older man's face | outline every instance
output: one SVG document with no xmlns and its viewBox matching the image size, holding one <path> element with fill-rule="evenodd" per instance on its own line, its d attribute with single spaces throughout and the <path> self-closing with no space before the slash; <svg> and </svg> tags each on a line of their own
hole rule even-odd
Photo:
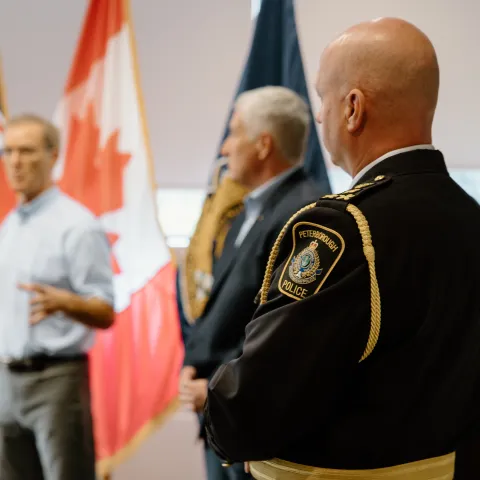
<svg viewBox="0 0 480 480">
<path fill-rule="evenodd" d="M 28 122 L 16 125 L 13 125 L 6 130 L 4 140 L 5 146 L 3 159 L 8 180 L 11 187 L 14 191 L 22 196 L 24 200 L 28 201 L 34 198 L 46 188 L 51 180 L 51 174 L 55 159 L 55 157 L 50 150 L 46 148 L 43 127 L 40 125 Z"/>
<path fill-rule="evenodd" d="M 254 141 L 249 138 L 243 121 L 240 115 L 234 111 L 229 127 L 229 133 L 222 147 L 221 151 L 222 155 L 228 158 L 228 164 L 230 176 L 236 181 L 248 187 L 251 185 L 258 163 L 257 152 Z"/>
</svg>

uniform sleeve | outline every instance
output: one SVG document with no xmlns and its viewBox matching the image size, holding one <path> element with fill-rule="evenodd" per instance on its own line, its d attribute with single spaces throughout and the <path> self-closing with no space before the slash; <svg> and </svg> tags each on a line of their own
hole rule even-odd
<svg viewBox="0 0 480 480">
<path fill-rule="evenodd" d="M 220 457 L 233 462 L 263 460 L 278 456 L 313 428 L 317 429 L 326 422 L 342 392 L 348 385 L 366 348 L 370 330 L 370 281 L 368 265 L 363 252 L 362 239 L 354 219 L 348 213 L 324 207 L 316 207 L 293 221 L 280 245 L 278 261 L 268 294 L 268 301 L 261 306 L 248 326 L 242 355 L 220 368 L 210 383 L 205 411 L 207 432 L 210 444 Z"/>
<path fill-rule="evenodd" d="M 92 225 L 84 226 L 79 226 L 71 230 L 66 238 L 65 245 L 65 254 L 68 265 L 69 278 L 72 289 L 76 294 L 85 297 L 93 297 L 101 299 L 110 305 L 114 304 L 113 277 L 109 242 L 102 228 L 96 222 Z"/>
</svg>

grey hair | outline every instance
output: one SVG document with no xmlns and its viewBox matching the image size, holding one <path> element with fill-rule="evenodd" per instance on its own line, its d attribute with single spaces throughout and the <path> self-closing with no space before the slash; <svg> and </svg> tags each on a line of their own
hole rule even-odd
<svg viewBox="0 0 480 480">
<path fill-rule="evenodd" d="M 248 135 L 252 140 L 257 138 L 263 131 L 271 134 L 277 147 L 286 161 L 293 165 L 301 162 L 305 151 L 309 130 L 310 117 L 307 103 L 296 93 L 288 88 L 277 86 L 267 86 L 244 92 L 237 97 L 235 108 L 243 120 Z"/>
</svg>

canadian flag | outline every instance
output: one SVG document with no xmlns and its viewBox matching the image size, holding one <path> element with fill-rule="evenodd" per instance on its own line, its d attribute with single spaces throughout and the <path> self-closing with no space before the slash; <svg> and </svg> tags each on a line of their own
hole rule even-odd
<svg viewBox="0 0 480 480">
<path fill-rule="evenodd" d="M 79 41 L 65 89 L 54 116 L 55 122 L 62 130 L 62 147 L 56 173 L 59 186 L 69 195 L 82 203 L 101 219 L 112 245 L 112 260 L 114 269 L 116 322 L 111 330 L 99 333 L 91 355 L 92 403 L 99 474 L 108 474 L 123 457 L 128 449 L 146 435 L 176 404 L 178 375 L 183 357 L 183 348 L 175 299 L 175 272 L 170 253 L 156 219 L 153 182 L 153 167 L 147 139 L 145 118 L 142 105 L 132 28 L 128 3 L 121 0 L 90 0 Z"/>
<path fill-rule="evenodd" d="M 4 135 L 4 130 L 7 114 L 5 89 L 1 61 L 1 57 L 0 60 L 0 225 L 8 213 L 13 207 L 15 204 L 15 197 L 7 182 L 1 158 L 3 153 L 4 143 L 3 139 Z"/>
</svg>

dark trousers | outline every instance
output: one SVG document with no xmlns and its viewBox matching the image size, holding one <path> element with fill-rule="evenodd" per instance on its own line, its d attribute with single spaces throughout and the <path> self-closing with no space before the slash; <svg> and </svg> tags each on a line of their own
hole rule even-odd
<svg viewBox="0 0 480 480">
<path fill-rule="evenodd" d="M 43 371 L 25 372 L 12 372 L 5 365 L 0 365 L 0 480 L 95 480 L 95 459 L 89 388 L 88 365 L 87 361 L 78 361 L 47 366 Z"/>
<path fill-rule="evenodd" d="M 222 466 L 222 462 L 211 448 L 207 447 L 205 449 L 205 455 L 207 471 L 207 476 L 208 480 L 246 480 L 254 478 L 249 474 L 245 473 L 243 464 L 238 463 L 226 468 Z"/>
</svg>

